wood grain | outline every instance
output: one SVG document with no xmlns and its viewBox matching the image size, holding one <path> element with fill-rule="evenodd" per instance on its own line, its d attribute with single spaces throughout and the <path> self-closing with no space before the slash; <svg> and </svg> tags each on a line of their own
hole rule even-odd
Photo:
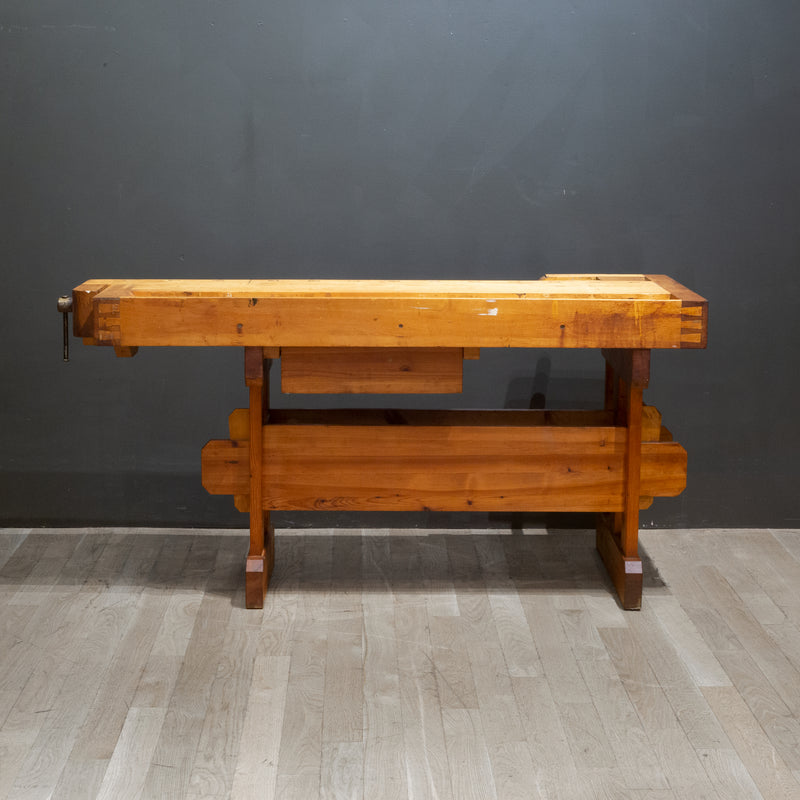
<svg viewBox="0 0 800 800">
<path fill-rule="evenodd" d="M 398 659 L 398 643 L 394 630 L 394 607 L 386 604 L 370 605 L 364 608 L 364 762 L 364 786 L 376 787 L 381 798 L 391 800 L 408 797 L 408 779 L 404 761 L 403 738 L 403 722 Z"/>
<path fill-rule="evenodd" d="M 663 287 L 658 281 L 639 276 L 585 276 L 580 278 L 517 282 L 485 281 L 241 281 L 231 280 L 89 281 L 74 290 L 77 329 L 87 342 L 128 347 L 147 345 L 296 347 L 606 347 L 639 348 L 702 346 L 705 334 L 705 317 L 694 318 L 694 308 L 705 309 L 702 298 L 682 294 L 678 283 Z"/>
<path fill-rule="evenodd" d="M 778 753 L 769 738 L 735 688 L 731 687 L 705 687 L 703 692 L 712 710 L 725 730 L 737 754 L 738 759 L 761 793 L 761 797 L 779 800 L 787 800 L 797 797 L 799 784 Z"/>
<path fill-rule="evenodd" d="M 315 394 L 398 393 L 428 394 L 435 393 L 458 393 L 462 391 L 463 375 L 463 352 L 461 348 L 389 348 L 353 347 L 349 348 L 323 347 L 302 348 L 284 347 L 281 351 L 281 390 L 285 393 Z"/>
<path fill-rule="evenodd" d="M 254 661 L 250 688 L 247 694 L 247 705 L 230 796 L 232 800 L 249 800 L 256 795 L 269 796 L 275 791 L 279 750 L 289 674 L 290 656 L 257 656 Z"/>
<path fill-rule="evenodd" d="M 166 708 L 140 708 L 132 707 L 127 716 L 98 793 L 98 800 L 134 800 L 140 796 L 149 764 L 159 736 L 166 712 Z"/>
<path fill-rule="evenodd" d="M 624 507 L 625 432 L 620 428 L 603 428 L 464 426 L 275 425 L 266 427 L 263 438 L 264 464 L 262 492 L 266 509 L 433 510 L 510 511 L 621 511 Z M 202 451 L 203 486 L 213 494 L 243 494 L 247 492 L 249 447 L 241 441 L 213 440 Z M 686 453 L 676 442 L 653 442 L 641 444 L 641 494 L 647 496 L 673 496 L 684 489 Z"/>
<path fill-rule="evenodd" d="M 428 618 L 429 609 L 426 603 L 395 605 L 395 636 L 404 644 L 398 651 L 399 687 L 403 726 L 403 740 L 406 756 L 409 797 L 436 797 L 446 800 L 453 798 L 445 747 L 441 711 L 440 695 L 437 684 L 437 667 L 432 646 Z"/>
<path fill-rule="evenodd" d="M 0 570 L 0 634 L 12 648 L 0 650 L 0 797 L 150 797 L 182 799 L 272 797 L 381 798 L 438 797 L 554 798 L 582 798 L 794 800 L 800 791 L 800 721 L 794 703 L 793 671 L 800 667 L 800 638 L 792 617 L 776 624 L 773 610 L 759 618 L 758 587 L 769 587 L 775 608 L 797 607 L 800 548 L 788 531 L 642 531 L 640 545 L 652 602 L 634 616 L 602 605 L 607 580 L 592 550 L 593 532 L 504 528 L 496 530 L 282 530 L 277 535 L 285 560 L 277 567 L 264 614 L 246 612 L 240 580 L 241 556 L 247 549 L 246 531 L 13 531 L 0 547 L 13 551 Z M 527 676 L 525 659 L 532 647 L 538 657 Z"/>
</svg>

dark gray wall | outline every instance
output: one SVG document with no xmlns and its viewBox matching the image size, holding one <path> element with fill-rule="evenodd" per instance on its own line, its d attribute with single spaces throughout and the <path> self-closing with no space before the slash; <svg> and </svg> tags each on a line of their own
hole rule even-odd
<svg viewBox="0 0 800 800">
<path fill-rule="evenodd" d="M 351 0 L 188 2 L 4 1 L 0 5 L 0 246 L 5 301 L 0 316 L 0 523 L 244 524 L 227 498 L 208 498 L 199 485 L 199 449 L 207 438 L 225 436 L 227 412 L 246 403 L 240 352 L 220 350 L 144 350 L 132 361 L 74 342 L 73 363 L 61 364 L 56 296 L 90 277 L 538 277 L 547 272 L 621 271 L 667 273 L 711 299 L 710 349 L 654 354 L 651 388 L 646 395 L 690 453 L 689 487 L 681 498 L 656 501 L 642 524 L 664 526 L 800 526 L 798 502 L 798 273 L 800 258 L 800 5 L 794 0 L 462 0 L 458 2 Z M 548 403 L 600 399 L 602 376 L 600 356 L 590 353 L 489 352 L 469 365 L 462 406 L 525 404 L 539 360 L 552 358 Z"/>
</svg>

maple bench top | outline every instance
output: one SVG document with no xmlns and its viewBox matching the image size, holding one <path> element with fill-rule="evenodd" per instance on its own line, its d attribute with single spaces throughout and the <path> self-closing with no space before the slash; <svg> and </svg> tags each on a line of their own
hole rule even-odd
<svg viewBox="0 0 800 800">
<path fill-rule="evenodd" d="M 706 346 L 707 301 L 667 276 L 634 274 L 596 275 L 556 275 L 533 281 L 479 280 L 281 280 L 93 279 L 74 289 L 74 332 L 88 343 L 120 346 L 207 346 L 324 347 L 328 346 L 413 347 L 557 347 L 692 348 Z"/>
</svg>

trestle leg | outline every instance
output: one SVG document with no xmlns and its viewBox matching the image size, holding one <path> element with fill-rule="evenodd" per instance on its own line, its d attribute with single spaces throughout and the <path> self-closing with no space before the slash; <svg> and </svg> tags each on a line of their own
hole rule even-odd
<svg viewBox="0 0 800 800">
<path fill-rule="evenodd" d="M 247 608 L 262 608 L 274 562 L 274 530 L 270 522 L 269 513 L 263 510 L 262 493 L 263 456 L 262 440 L 263 429 L 268 413 L 269 392 L 268 373 L 270 362 L 264 359 L 262 347 L 245 347 L 245 380 L 249 390 L 249 458 L 250 472 L 249 495 L 250 543 L 245 572 L 245 602 Z"/>
<path fill-rule="evenodd" d="M 606 407 L 615 411 L 615 423 L 625 427 L 627 432 L 626 440 L 623 512 L 598 514 L 596 545 L 618 594 L 623 608 L 633 610 L 641 607 L 643 577 L 641 560 L 638 553 L 638 543 L 643 392 L 649 381 L 650 350 L 603 350 L 606 361 Z"/>
</svg>

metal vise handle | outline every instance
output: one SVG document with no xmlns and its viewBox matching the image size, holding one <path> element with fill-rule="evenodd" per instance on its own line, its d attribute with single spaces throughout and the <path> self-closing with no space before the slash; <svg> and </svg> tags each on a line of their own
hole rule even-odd
<svg viewBox="0 0 800 800">
<path fill-rule="evenodd" d="M 63 358 L 64 362 L 69 362 L 69 313 L 73 307 L 73 298 L 69 295 L 63 295 L 58 298 L 57 305 L 58 311 L 62 313 L 63 317 Z"/>
</svg>

